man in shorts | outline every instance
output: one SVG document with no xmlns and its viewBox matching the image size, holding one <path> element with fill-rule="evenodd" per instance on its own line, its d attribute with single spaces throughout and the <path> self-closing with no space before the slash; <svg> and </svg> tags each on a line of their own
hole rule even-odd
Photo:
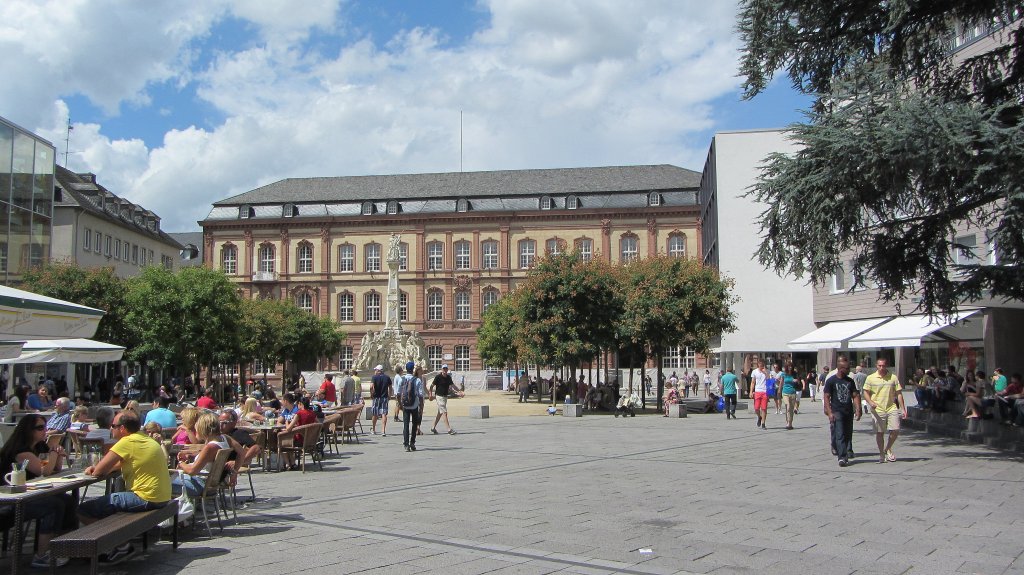
<svg viewBox="0 0 1024 575">
<path fill-rule="evenodd" d="M 392 393 L 393 383 L 390 377 L 384 373 L 382 364 L 374 367 L 374 373 L 371 380 L 371 399 L 372 421 L 371 427 L 373 436 L 377 434 L 376 427 L 378 418 L 382 418 L 382 436 L 386 437 L 386 427 L 388 420 L 388 410 L 389 400 Z"/>
<path fill-rule="evenodd" d="M 754 400 L 754 407 L 757 418 L 757 428 L 766 429 L 766 423 L 768 408 L 767 382 L 768 375 L 765 370 L 765 365 L 764 361 L 758 361 L 756 366 L 752 371 L 750 377 L 750 387 L 749 391 L 750 395 Z"/>
<path fill-rule="evenodd" d="M 876 435 L 876 441 L 879 451 L 879 463 L 892 462 L 896 460 L 892 448 L 899 434 L 901 418 L 906 418 L 907 412 L 902 395 L 902 388 L 896 376 L 887 370 L 887 359 L 879 358 L 876 363 L 877 371 L 868 376 L 863 387 L 863 395 L 872 412 Z M 888 431 L 888 439 L 886 443 L 885 435 Z"/>
<path fill-rule="evenodd" d="M 101 477 L 120 469 L 127 491 L 115 492 L 81 503 L 79 507 L 79 520 L 85 525 L 119 512 L 141 512 L 165 507 L 171 499 L 171 482 L 166 457 L 160 445 L 150 437 L 140 432 L 141 422 L 136 414 L 129 411 L 117 413 L 111 426 L 111 437 L 117 441 L 97 464 L 86 469 L 84 474 Z M 131 543 L 124 543 L 100 558 L 101 562 L 108 564 L 118 563 L 132 556 L 135 550 Z"/>
<path fill-rule="evenodd" d="M 432 434 L 437 434 L 436 426 L 443 416 L 449 434 L 454 436 L 455 432 L 451 427 L 448 416 L 446 403 L 450 390 L 454 388 L 460 397 L 464 396 L 464 393 L 456 387 L 452 378 L 449 372 L 449 366 L 445 363 L 441 368 L 441 373 L 436 376 L 431 383 L 429 388 L 431 400 L 436 400 L 437 404 L 437 412 L 434 424 L 431 429 Z"/>
</svg>

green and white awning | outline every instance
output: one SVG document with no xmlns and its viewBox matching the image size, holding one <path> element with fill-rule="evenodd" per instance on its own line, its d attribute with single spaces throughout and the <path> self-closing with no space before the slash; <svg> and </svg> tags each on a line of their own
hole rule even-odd
<svg viewBox="0 0 1024 575">
<path fill-rule="evenodd" d="M 12 341 L 45 338 L 89 338 L 95 335 L 100 321 L 105 313 L 101 310 L 5 286 L 0 286 L 0 341 Z"/>
</svg>

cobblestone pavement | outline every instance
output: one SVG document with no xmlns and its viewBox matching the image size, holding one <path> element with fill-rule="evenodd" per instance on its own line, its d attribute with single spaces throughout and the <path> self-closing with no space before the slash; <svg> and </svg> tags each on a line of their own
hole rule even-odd
<svg viewBox="0 0 1024 575">
<path fill-rule="evenodd" d="M 575 573 L 589 574 L 736 573 L 880 573 L 973 573 L 996 574 L 1024 573 L 1024 466 L 1018 456 L 907 432 L 896 445 L 897 462 L 878 465 L 868 419 L 857 424 L 853 447 L 861 455 L 843 470 L 829 453 L 826 422 L 818 404 L 805 400 L 794 431 L 784 431 L 783 417 L 771 414 L 766 431 L 755 429 L 749 410 L 730 422 L 720 415 L 694 415 L 682 420 L 652 415 L 626 419 L 589 415 L 579 418 L 527 416 L 454 421 L 458 435 L 423 435 L 414 454 L 403 451 L 400 427 L 392 422 L 388 437 L 368 436 L 328 459 L 323 471 L 255 475 L 258 501 L 239 512 L 239 521 L 211 540 L 191 533 L 176 554 L 164 543 L 108 572 L 160 574 L 250 572 L 280 575 L 303 572 L 380 574 L 443 573 L 447 575 Z M 79 561 L 60 571 L 85 572 L 87 565 Z"/>
</svg>

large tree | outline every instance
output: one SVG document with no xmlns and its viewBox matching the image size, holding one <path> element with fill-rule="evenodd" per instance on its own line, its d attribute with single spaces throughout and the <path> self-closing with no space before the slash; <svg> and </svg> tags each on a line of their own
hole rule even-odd
<svg viewBox="0 0 1024 575">
<path fill-rule="evenodd" d="M 734 315 L 731 309 L 736 297 L 731 294 L 732 280 L 720 278 L 717 269 L 703 266 L 697 260 L 662 255 L 630 262 L 621 273 L 624 302 L 622 311 L 615 323 L 621 340 L 646 349 L 656 359 L 658 374 L 658 408 L 661 409 L 663 392 L 662 355 L 671 346 L 688 347 L 697 353 L 707 355 L 712 341 L 721 335 L 735 330 Z"/>
<path fill-rule="evenodd" d="M 112 267 L 83 268 L 71 263 L 55 262 L 32 268 L 26 271 L 23 278 L 25 288 L 35 293 L 68 301 L 103 310 L 105 314 L 101 320 L 94 338 L 100 341 L 130 347 L 134 343 L 131 332 L 125 322 L 126 305 L 125 300 L 125 281 L 117 276 Z"/>
<path fill-rule="evenodd" d="M 877 285 L 882 298 L 889 301 L 918 296 L 921 311 L 938 315 L 954 312 L 960 303 L 986 296 L 1024 299 L 1024 126 L 1021 101 L 1024 96 L 1024 41 L 1019 0 L 873 1 L 818 2 L 810 0 L 742 0 L 738 25 L 745 44 L 741 67 L 747 99 L 764 90 L 776 72 L 784 69 L 796 90 L 816 97 L 805 123 L 791 127 L 798 151 L 791 155 L 771 155 L 753 193 L 766 205 L 759 260 L 777 271 L 824 282 L 843 265 L 853 276 L 852 288 Z M 994 42 L 981 42 L 958 54 L 950 49 L 962 30 L 995 29 Z M 957 242 L 957 230 L 967 226 L 985 231 L 975 247 Z"/>
</svg>

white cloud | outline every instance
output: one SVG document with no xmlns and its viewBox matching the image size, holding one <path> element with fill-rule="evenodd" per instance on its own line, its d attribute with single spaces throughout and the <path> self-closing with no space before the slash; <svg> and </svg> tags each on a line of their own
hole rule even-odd
<svg viewBox="0 0 1024 575">
<path fill-rule="evenodd" d="M 101 34 L 85 29 L 74 50 L 62 50 L 31 82 L 38 111 L 22 122 L 63 138 L 59 110 L 37 105 L 79 91 L 112 110 L 125 102 L 145 102 L 147 85 L 172 79 L 194 81 L 195 96 L 224 114 L 223 123 L 168 132 L 160 146 L 147 150 L 141 141 L 110 141 L 98 125 L 76 125 L 73 169 L 95 171 L 105 186 L 162 215 L 166 229 L 190 229 L 209 211 L 209 203 L 285 177 L 457 170 L 459 166 L 459 111 L 464 111 L 466 170 L 652 163 L 687 164 L 704 156 L 708 141 L 690 142 L 691 137 L 712 127 L 708 102 L 737 88 L 733 3 L 686 1 L 619 2 L 614 0 L 493 0 L 480 6 L 491 12 L 490 24 L 461 45 L 451 45 L 441 31 L 412 27 L 379 44 L 367 37 L 347 40 L 339 51 L 319 51 L 301 40 L 314 30 L 342 30 L 337 3 L 251 2 L 206 5 L 201 14 L 182 15 L 160 3 L 147 14 L 141 9 L 122 18 L 134 28 L 116 48 L 99 48 Z M 243 46 L 224 46 L 205 69 L 194 68 L 191 42 L 206 35 L 220 18 L 243 18 L 256 28 L 260 41 Z M 0 48 L 15 47 L 24 55 L 41 49 L 41 41 L 8 38 L 36 19 L 24 17 L 16 25 L 0 28 Z M 79 0 L 63 10 L 96 22 L 120 11 Z M 119 49 L 127 61 L 124 70 L 94 70 L 87 64 L 108 59 Z M 27 111 L 31 104 L 0 91 L 0 110 L 15 100 Z M 61 90 L 49 86 L 62 73 L 75 81 Z M 65 36 L 74 18 L 53 27 Z M 107 35 L 116 35 L 119 24 L 101 25 Z M 172 105 L 153 101 L 154 114 Z M 19 72 L 33 76 L 27 63 Z M 13 65 L 0 63 L 1 74 Z"/>
</svg>

